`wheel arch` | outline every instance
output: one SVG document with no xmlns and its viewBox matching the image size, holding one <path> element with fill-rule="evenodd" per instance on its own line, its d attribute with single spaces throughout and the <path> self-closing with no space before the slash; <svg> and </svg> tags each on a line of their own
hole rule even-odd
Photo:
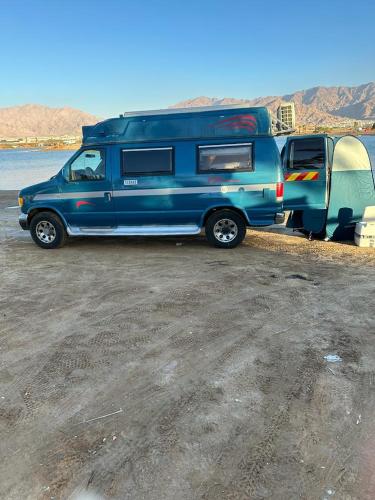
<svg viewBox="0 0 375 500">
<path fill-rule="evenodd" d="M 45 212 L 49 212 L 53 213 L 59 217 L 65 228 L 66 230 L 67 228 L 67 224 L 64 217 L 62 215 L 55 207 L 45 206 L 38 206 L 32 208 L 28 211 L 28 215 L 27 222 L 28 220 L 28 225 L 30 225 L 31 221 L 38 213 Z"/>
<path fill-rule="evenodd" d="M 230 205 L 219 205 L 217 206 L 211 207 L 208 209 L 206 211 L 203 215 L 201 222 L 201 227 L 204 227 L 206 223 L 208 218 L 214 213 L 221 210 L 230 210 L 237 213 L 239 215 L 243 218 L 247 226 L 251 225 L 250 224 L 249 218 L 244 210 L 238 207 Z"/>
</svg>

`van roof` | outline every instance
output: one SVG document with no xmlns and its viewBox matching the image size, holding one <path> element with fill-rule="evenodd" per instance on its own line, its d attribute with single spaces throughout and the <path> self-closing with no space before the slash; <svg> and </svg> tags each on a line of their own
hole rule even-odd
<svg viewBox="0 0 375 500">
<path fill-rule="evenodd" d="M 83 145 L 113 143 L 143 142 L 188 139 L 223 138 L 242 138 L 250 136 L 272 136 L 272 121 L 268 109 L 264 107 L 251 107 L 247 105 L 231 105 L 223 106 L 192 108 L 171 108 L 152 111 L 142 111 L 130 112 L 117 118 L 113 118 L 100 122 L 96 126 L 83 126 Z"/>
</svg>

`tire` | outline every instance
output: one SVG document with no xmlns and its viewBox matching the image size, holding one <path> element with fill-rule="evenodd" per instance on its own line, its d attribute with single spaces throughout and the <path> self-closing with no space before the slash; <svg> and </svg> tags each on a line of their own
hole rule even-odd
<svg viewBox="0 0 375 500">
<path fill-rule="evenodd" d="M 68 237 L 64 226 L 59 216 L 52 212 L 40 212 L 33 217 L 30 224 L 30 233 L 35 243 L 43 249 L 55 249 L 61 247 L 65 244 Z"/>
<path fill-rule="evenodd" d="M 213 246 L 220 248 L 234 248 L 240 244 L 244 239 L 246 235 L 246 223 L 243 217 L 236 212 L 228 209 L 224 210 L 220 210 L 210 215 L 206 222 L 205 227 L 206 236 L 209 243 Z"/>
</svg>

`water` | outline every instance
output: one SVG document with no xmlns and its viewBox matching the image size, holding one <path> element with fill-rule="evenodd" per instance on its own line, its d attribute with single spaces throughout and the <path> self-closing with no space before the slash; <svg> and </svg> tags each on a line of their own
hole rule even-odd
<svg viewBox="0 0 375 500">
<path fill-rule="evenodd" d="M 0 190 L 18 190 L 30 185 L 47 180 L 58 172 L 68 159 L 73 155 L 74 151 L 62 150 L 64 151 L 47 151 L 31 149 L 27 150 L 19 149 L 13 149 L 9 150 L 0 150 Z"/>
<path fill-rule="evenodd" d="M 73 155 L 74 151 L 45 151 L 32 149 L 28 150 L 13 149 L 11 150 L 0 150 L 0 190 L 19 190 L 26 186 L 47 180 L 52 176 L 56 174 L 69 158 Z M 375 136 L 360 136 L 361 139 L 367 148 L 370 156 L 373 168 L 375 171 Z M 285 137 L 276 138 L 276 140 L 280 149 L 285 141 Z"/>
</svg>

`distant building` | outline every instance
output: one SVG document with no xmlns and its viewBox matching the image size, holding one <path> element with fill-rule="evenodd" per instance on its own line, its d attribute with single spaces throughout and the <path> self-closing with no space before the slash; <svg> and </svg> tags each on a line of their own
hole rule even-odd
<svg viewBox="0 0 375 500">
<path fill-rule="evenodd" d="M 288 126 L 289 128 L 294 129 L 296 124 L 295 115 L 295 106 L 293 102 L 289 102 L 291 103 L 285 103 L 280 105 L 277 110 L 277 118 Z"/>
</svg>

